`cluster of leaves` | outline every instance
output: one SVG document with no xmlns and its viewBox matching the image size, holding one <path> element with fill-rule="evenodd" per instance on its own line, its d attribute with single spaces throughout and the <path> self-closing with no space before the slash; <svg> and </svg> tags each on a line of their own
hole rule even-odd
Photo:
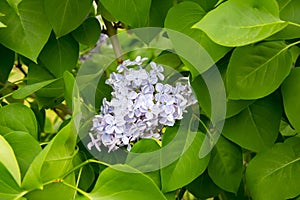
<svg viewBox="0 0 300 200">
<path fill-rule="evenodd" d="M 300 95 L 299 45 L 300 41 L 300 2 L 296 0 L 219 0 L 84 0 L 0 0 L 0 148 L 0 199 L 27 199 L 31 200 L 64 199 L 174 199 L 188 198 L 191 194 L 199 199 L 213 198 L 217 199 L 279 199 L 299 199 L 300 191 L 300 117 Z M 227 110 L 225 124 L 222 135 L 210 154 L 203 158 L 199 159 L 199 151 L 205 136 L 205 127 L 200 126 L 198 130 L 192 130 L 189 126 L 182 130 L 175 126 L 166 129 L 161 144 L 151 139 L 142 140 L 134 145 L 131 151 L 140 153 L 158 150 L 170 143 L 172 139 L 182 131 L 188 131 L 188 137 L 180 143 L 173 144 L 174 152 L 178 146 L 190 145 L 182 155 L 170 165 L 149 173 L 142 173 L 134 168 L 139 162 L 129 157 L 121 164 L 113 166 L 93 159 L 84 146 L 78 141 L 71 112 L 74 78 L 81 65 L 77 58 L 96 45 L 101 32 L 100 17 L 105 24 L 106 29 L 102 31 L 110 36 L 120 28 L 128 29 L 153 26 L 176 30 L 192 38 L 208 52 L 218 67 L 226 87 L 227 99 Z M 191 73 L 193 87 L 197 96 L 201 110 L 200 120 L 210 123 L 211 105 L 210 95 L 204 80 L 187 61 L 172 53 L 153 50 L 147 50 L 147 56 L 159 63 Z M 202 58 L 201 50 L 195 50 L 170 33 L 168 38 L 174 45 L 177 52 L 191 48 L 190 56 L 199 58 L 199 71 L 206 73 L 211 70 L 212 63 Z M 51 108 L 63 121 L 60 127 L 50 127 L 46 113 Z M 106 56 L 112 56 L 113 50 L 109 48 L 106 53 L 93 56 L 89 63 L 90 67 L 106 62 Z M 101 80 L 98 86 L 99 95 L 95 97 L 100 106 L 102 96 L 111 92 Z M 8 78 L 18 69 L 25 76 L 12 81 Z M 165 160 L 171 151 L 160 154 L 160 160 Z M 191 116 L 186 116 L 184 120 L 196 120 Z"/>
</svg>

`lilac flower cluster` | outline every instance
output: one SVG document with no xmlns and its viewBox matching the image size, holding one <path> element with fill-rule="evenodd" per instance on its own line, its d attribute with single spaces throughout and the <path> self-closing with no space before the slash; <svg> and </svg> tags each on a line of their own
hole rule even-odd
<svg viewBox="0 0 300 200">
<path fill-rule="evenodd" d="M 88 145 L 89 150 L 94 147 L 101 152 L 100 146 L 103 145 L 108 148 L 109 152 L 125 146 L 129 152 L 131 148 L 131 144 L 142 138 L 152 138 L 161 139 L 161 129 L 165 126 L 173 126 L 176 120 L 181 120 L 187 107 L 198 102 L 193 94 L 188 78 L 183 77 L 173 86 L 161 83 L 165 78 L 163 73 L 164 68 L 154 62 L 150 63 L 151 70 L 144 69 L 143 62 L 148 59 L 138 56 L 134 61 L 128 60 L 119 65 L 117 69 L 118 73 L 112 73 L 106 83 L 113 88 L 112 97 L 111 102 L 104 98 L 103 103 L 100 110 L 100 114 L 93 117 L 93 125 L 89 133 L 91 140 Z M 134 66 L 139 69 L 133 69 Z"/>
</svg>

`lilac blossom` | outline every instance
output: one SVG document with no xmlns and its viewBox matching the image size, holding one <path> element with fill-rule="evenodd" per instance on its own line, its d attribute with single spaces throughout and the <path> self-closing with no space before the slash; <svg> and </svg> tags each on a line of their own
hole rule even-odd
<svg viewBox="0 0 300 200">
<path fill-rule="evenodd" d="M 133 143 L 143 138 L 150 138 L 161 139 L 161 129 L 165 126 L 173 126 L 176 120 L 181 120 L 187 107 L 198 102 L 194 95 L 188 79 L 184 77 L 178 80 L 174 86 L 162 83 L 164 79 L 164 68 L 160 65 L 150 61 L 151 68 L 148 72 L 143 64 L 147 59 L 139 56 L 134 61 L 126 60 L 117 67 L 117 73 L 114 72 L 110 74 L 110 78 L 106 80 L 106 84 L 110 85 L 113 89 L 112 98 L 109 102 L 105 97 L 103 100 L 99 115 L 95 115 L 90 132 L 89 130 L 90 141 L 87 146 L 89 150 L 94 147 L 101 152 L 101 145 L 107 147 L 109 152 L 119 149 L 121 147 L 126 147 L 129 152 Z"/>
</svg>

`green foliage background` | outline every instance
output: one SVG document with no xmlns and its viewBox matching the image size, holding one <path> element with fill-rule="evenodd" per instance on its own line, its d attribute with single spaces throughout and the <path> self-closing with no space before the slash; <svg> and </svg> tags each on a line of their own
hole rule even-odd
<svg viewBox="0 0 300 200">
<path fill-rule="evenodd" d="M 151 200 L 192 199 L 238 199 L 271 200 L 300 199 L 300 92 L 299 48 L 300 40 L 300 1 L 294 0 L 109 0 L 0 0 L 0 192 L 0 200 L 15 200 L 19 199 L 38 200 L 58 199 L 122 200 L 147 199 Z M 195 139 L 181 157 L 168 166 L 150 173 L 142 173 L 134 168 L 134 160 L 127 158 L 124 163 L 112 166 L 104 162 L 93 159 L 77 137 L 72 116 L 72 94 L 75 77 L 83 62 L 83 57 L 95 47 L 101 32 L 110 36 L 122 31 L 144 27 L 163 27 L 183 33 L 197 41 L 217 64 L 226 87 L 227 99 L 227 109 L 225 125 L 220 138 L 210 154 L 200 160 L 198 153 L 207 131 L 205 126 L 210 120 L 211 104 L 207 87 L 202 78 L 189 63 L 175 54 L 161 50 L 134 51 L 124 56 L 133 59 L 137 54 L 145 55 L 159 63 L 165 64 L 185 74 L 190 74 L 201 109 L 200 119 L 202 123 L 198 130 L 186 130 Z M 168 127 L 161 142 L 153 140 L 142 140 L 133 146 L 132 151 L 141 153 L 157 150 L 168 144 L 177 133 L 177 127 Z M 108 45 L 100 44 L 100 52 L 89 56 L 89 60 L 85 62 L 91 66 L 101 64 L 106 65 L 107 58 L 112 58 L 119 47 L 113 44 L 113 50 Z M 110 94 L 110 89 L 100 80 L 95 98 L 101 102 L 102 97 Z M 164 38 L 180 48 L 189 48 L 170 34 Z M 204 72 L 210 70 L 212 63 L 204 61 L 200 64 Z M 202 53 L 196 54 L 190 49 L 191 55 L 201 58 Z M 162 160 L 169 154 L 160 154 Z M 110 73 L 112 68 L 108 68 L 105 72 Z M 195 120 L 192 116 L 187 120 Z"/>
</svg>

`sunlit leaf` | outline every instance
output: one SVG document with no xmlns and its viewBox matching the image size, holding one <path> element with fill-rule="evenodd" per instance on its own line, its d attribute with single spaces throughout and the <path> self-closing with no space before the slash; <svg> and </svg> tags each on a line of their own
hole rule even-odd
<svg viewBox="0 0 300 200">
<path fill-rule="evenodd" d="M 266 151 L 259 154 L 250 162 L 248 167 L 246 171 L 246 179 L 248 188 L 253 198 L 259 200 L 270 199 L 274 200 L 289 199 L 298 196 L 300 193 L 299 187 L 300 183 L 300 138 L 295 137 L 287 140 L 283 143 L 276 144 L 271 148 Z"/>
<path fill-rule="evenodd" d="M 138 171 L 133 168 L 126 165 L 114 165 L 116 166 L 106 168 L 100 175 L 96 184 L 94 188 L 89 195 L 90 200 L 111 200 L 115 199 L 122 200 L 141 200 L 139 199 L 148 200 L 166 200 L 166 199 L 160 190 L 150 178 Z"/>
<path fill-rule="evenodd" d="M 227 71 L 227 84 L 228 94 L 230 99 L 254 99 L 261 98 L 270 94 L 276 90 L 288 75 L 291 69 L 292 63 L 292 57 L 286 44 L 282 42 L 264 42 L 258 44 L 237 48 L 234 51 L 230 59 Z"/>
<path fill-rule="evenodd" d="M 0 109 L 0 134 L 4 135 L 10 132 L 15 131 L 23 131 L 29 133 L 35 138 L 37 138 L 38 133 L 38 129 L 36 119 L 34 114 L 31 109 L 24 105 L 15 103 L 16 104 L 10 104 Z M 21 115 L 19 114 L 22 113 Z"/>
<path fill-rule="evenodd" d="M 20 131 L 14 131 L 9 133 L 4 136 L 7 141 L 13 149 L 15 155 L 20 167 L 21 175 L 23 178 L 31 163 L 41 150 L 42 150 L 39 143 L 32 137 L 29 133 Z"/>
<path fill-rule="evenodd" d="M 72 166 L 72 161 L 75 151 L 75 147 L 76 137 L 75 132 L 72 120 L 68 125 L 63 128 L 51 141 L 36 157 L 31 164 L 22 182 L 22 188 L 27 189 L 43 189 L 43 183 L 58 178 L 69 170 Z"/>
<path fill-rule="evenodd" d="M 287 23 L 279 19 L 279 9 L 276 0 L 267 0 L 263 1 L 253 0 L 242 1 L 238 0 L 230 0 L 223 3 L 209 13 L 194 26 L 202 30 L 215 42 L 221 45 L 233 47 L 236 46 L 242 46 L 263 40 L 286 27 Z M 231 33 L 229 34 L 223 34 L 225 33 Z"/>
<path fill-rule="evenodd" d="M 79 27 L 80 25 L 88 14 L 92 6 L 92 0 L 83 0 L 85 1 L 79 0 L 46 0 L 44 1 L 45 9 L 45 13 L 46 13 L 50 23 L 55 33 L 58 38 L 69 33 Z"/>
<path fill-rule="evenodd" d="M 300 21 L 300 14 L 298 11 L 300 8 L 300 1 L 296 0 L 277 0 L 278 4 L 279 4 L 280 16 L 281 19 L 289 22 L 293 22 L 289 24 L 289 25 L 279 32 L 273 35 L 270 39 L 274 40 L 279 39 L 288 39 L 299 38 L 300 36 L 300 25 L 299 27 Z"/>
<path fill-rule="evenodd" d="M 0 157 L 0 164 L 2 164 L 10 173 L 13 177 L 17 184 L 20 185 L 21 183 L 21 175 L 19 166 L 13 150 L 9 143 L 6 141 L 4 137 L 0 135 L 0 144 L 1 148 Z"/>
<path fill-rule="evenodd" d="M 18 14 L 16 11 L 16 5 L 12 7 L 4 0 L 0 0 L 0 12 L 6 16 L 1 17 L 1 22 L 5 24 L 8 27 L 0 29 L 0 41 L 3 45 L 32 60 L 36 61 L 37 58 L 44 45 L 47 41 L 50 35 L 51 31 L 51 27 L 45 14 L 44 8 L 43 1 L 37 0 L 27 0 L 21 1 L 18 5 Z M 12 2 L 20 2 L 18 1 L 9 1 Z"/>
</svg>

